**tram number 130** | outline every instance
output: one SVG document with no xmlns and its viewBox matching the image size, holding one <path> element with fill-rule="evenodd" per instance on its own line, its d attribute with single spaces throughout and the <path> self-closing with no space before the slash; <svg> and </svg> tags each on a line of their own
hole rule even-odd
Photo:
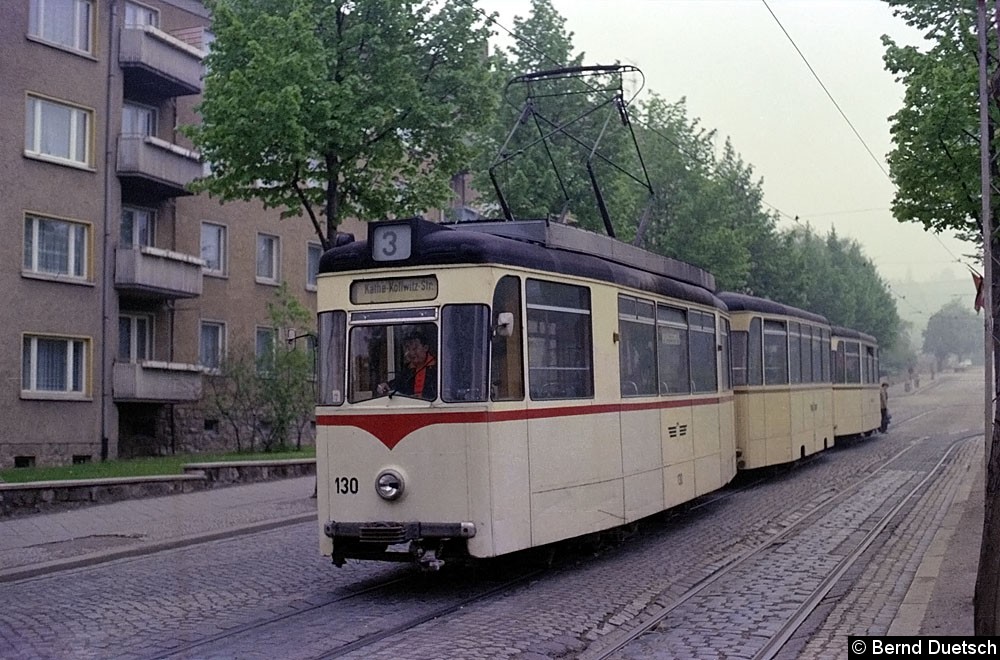
<svg viewBox="0 0 1000 660">
<path fill-rule="evenodd" d="M 336 477 L 334 481 L 335 490 L 337 494 L 357 494 L 359 490 L 359 482 L 357 478 L 353 477 Z"/>
</svg>

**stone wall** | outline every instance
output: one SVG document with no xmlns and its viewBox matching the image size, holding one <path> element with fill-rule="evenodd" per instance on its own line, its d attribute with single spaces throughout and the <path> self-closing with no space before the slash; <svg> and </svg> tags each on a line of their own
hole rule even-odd
<svg viewBox="0 0 1000 660">
<path fill-rule="evenodd" d="M 185 474 L 137 477 L 37 482 L 29 483 L 0 483 L 0 517 L 50 512 L 103 503 L 191 492 L 198 490 L 269 480 L 316 475 L 315 459 L 289 459 L 291 460 L 201 463 L 184 465 Z"/>
</svg>

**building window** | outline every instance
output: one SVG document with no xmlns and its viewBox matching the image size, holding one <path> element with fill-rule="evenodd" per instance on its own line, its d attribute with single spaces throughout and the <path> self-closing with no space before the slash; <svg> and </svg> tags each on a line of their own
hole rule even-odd
<svg viewBox="0 0 1000 660">
<path fill-rule="evenodd" d="M 29 215 L 25 217 L 24 234 L 23 268 L 26 272 L 53 275 L 59 275 L 83 279 L 87 277 L 89 226 L 79 223 Z"/>
<path fill-rule="evenodd" d="M 29 34 L 45 41 L 88 54 L 92 52 L 93 12 L 93 4 L 91 0 L 30 0 Z"/>
<path fill-rule="evenodd" d="M 278 237 L 264 234 L 257 234 L 257 248 L 256 277 L 259 282 L 270 283 L 277 283 L 279 279 L 279 241 Z"/>
<path fill-rule="evenodd" d="M 121 314 L 119 318 L 119 340 L 118 359 L 123 362 L 136 362 L 150 359 L 152 352 L 152 318 L 147 315 Z"/>
<path fill-rule="evenodd" d="M 273 370 L 276 345 L 276 332 L 275 328 L 261 327 L 256 328 L 255 354 L 258 373 L 264 374 L 269 373 Z"/>
<path fill-rule="evenodd" d="M 86 390 L 86 375 L 88 340 L 80 339 L 25 335 L 23 340 L 22 361 L 22 391 L 34 393 L 51 393 L 84 394 Z"/>
<path fill-rule="evenodd" d="M 307 274 L 306 289 L 312 291 L 316 290 L 320 259 L 322 255 L 322 249 L 321 245 L 314 243 L 307 244 Z"/>
<path fill-rule="evenodd" d="M 137 247 L 154 245 L 155 211 L 136 207 L 122 206 L 121 233 L 120 244 L 124 247 L 130 246 Z"/>
<path fill-rule="evenodd" d="M 132 2 L 126 2 L 124 6 L 125 10 L 125 16 L 124 21 L 125 27 L 132 28 L 144 26 L 159 27 L 159 20 L 158 12 L 154 9 Z"/>
<path fill-rule="evenodd" d="M 225 323 L 201 321 L 200 330 L 200 363 L 203 367 L 214 370 L 220 369 L 225 355 Z"/>
<path fill-rule="evenodd" d="M 26 106 L 26 155 L 43 157 L 80 165 L 89 165 L 91 160 L 90 147 L 90 132 L 93 121 L 91 111 L 61 103 L 28 95 Z"/>
<path fill-rule="evenodd" d="M 122 125 L 121 134 L 127 136 L 155 136 L 157 123 L 157 111 L 154 107 L 145 106 L 133 103 L 124 103 L 122 110 Z"/>
<path fill-rule="evenodd" d="M 226 255 L 227 245 L 226 226 L 210 223 L 202 223 L 201 236 L 201 258 L 205 261 L 204 271 L 210 274 L 222 276 L 226 274 Z"/>
</svg>

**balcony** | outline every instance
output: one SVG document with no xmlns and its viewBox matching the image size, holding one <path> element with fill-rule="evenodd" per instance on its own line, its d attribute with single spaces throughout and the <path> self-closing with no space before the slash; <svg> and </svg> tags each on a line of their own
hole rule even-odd
<svg viewBox="0 0 1000 660">
<path fill-rule="evenodd" d="M 202 51 L 168 34 L 150 26 L 122 28 L 119 52 L 119 63 L 124 73 L 124 88 L 127 97 L 139 97 L 159 99 L 202 93 Z"/>
<path fill-rule="evenodd" d="M 198 297 L 202 292 L 202 270 L 204 262 L 197 257 L 152 247 L 118 247 L 116 251 L 115 286 L 121 293 L 137 298 L 159 300 Z"/>
<path fill-rule="evenodd" d="M 200 160 L 195 153 L 153 136 L 131 135 L 120 135 L 118 141 L 117 173 L 126 189 L 122 194 L 134 199 L 145 199 L 151 202 L 159 201 L 165 198 L 191 195 L 186 186 L 203 174 Z"/>
<path fill-rule="evenodd" d="M 195 365 L 156 361 L 140 361 L 135 363 L 119 362 L 114 363 L 113 380 L 113 398 L 115 402 L 147 402 L 154 403 L 191 402 L 200 400 L 202 389 L 202 369 Z"/>
</svg>

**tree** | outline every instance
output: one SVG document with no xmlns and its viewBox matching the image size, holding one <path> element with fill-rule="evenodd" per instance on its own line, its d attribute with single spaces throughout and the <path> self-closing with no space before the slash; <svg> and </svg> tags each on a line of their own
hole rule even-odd
<svg viewBox="0 0 1000 660">
<path fill-rule="evenodd" d="M 883 373 L 894 374 L 907 373 L 910 368 L 916 368 L 918 364 L 918 355 L 911 339 L 912 323 L 905 321 L 901 321 L 900 328 L 896 339 L 887 350 L 881 347 L 879 352 L 880 366 Z"/>
<path fill-rule="evenodd" d="M 289 446 L 293 433 L 299 450 L 304 430 L 314 416 L 315 396 L 313 385 L 315 372 L 312 345 L 298 341 L 311 337 L 312 314 L 288 291 L 287 284 L 283 283 L 275 293 L 275 300 L 268 303 L 269 331 L 259 332 L 254 341 L 236 341 L 216 373 L 209 377 L 208 406 L 225 421 L 234 437 L 237 451 L 254 450 L 259 446 L 265 451 Z"/>
<path fill-rule="evenodd" d="M 890 172 L 898 190 L 892 206 L 899 221 L 919 222 L 932 231 L 954 230 L 962 238 L 981 244 L 980 137 L 978 87 L 977 3 L 970 0 L 886 0 L 906 22 L 922 31 L 930 43 L 929 48 L 901 47 L 885 36 L 886 66 L 905 85 L 904 106 L 890 118 L 893 148 L 889 156 Z M 988 445 L 983 536 L 974 600 L 974 628 L 977 635 L 1000 635 L 1000 420 L 994 405 L 993 433 Z M 995 101 L 989 101 L 988 145 L 992 155 L 994 127 L 999 116 Z M 1000 268 L 994 266 L 991 290 L 996 292 L 1000 283 Z M 997 392 L 998 365 L 994 363 L 991 395 Z M 997 181 L 997 158 L 990 157 L 992 181 Z M 1000 252 L 995 232 L 991 238 L 990 254 Z M 996 327 L 996 306 L 988 312 L 992 327 Z M 996 204 L 990 211 L 994 228 L 997 224 Z M 1000 353 L 1000 347 L 994 335 L 994 361 Z M 995 37 L 989 50 L 995 52 Z"/>
<path fill-rule="evenodd" d="M 942 369 L 946 360 L 951 354 L 961 360 L 981 350 L 983 340 L 981 321 L 961 302 L 955 300 L 946 304 L 937 312 L 931 316 L 924 331 L 923 351 L 935 356 L 938 370 Z"/>
<path fill-rule="evenodd" d="M 474 8 L 464 3 L 403 0 L 208 0 L 215 38 L 208 56 L 200 123 L 185 129 L 211 167 L 211 173 L 194 186 L 225 200 L 259 200 L 268 208 L 282 208 L 282 218 L 307 214 L 324 248 L 330 248 L 337 224 L 349 215 L 363 219 L 416 213 L 442 204 L 451 194 L 449 183 L 454 175 L 467 167 L 473 151 L 472 134 L 493 112 L 497 96 L 486 58 L 488 31 Z"/>
<path fill-rule="evenodd" d="M 300 449 L 303 433 L 308 423 L 313 419 L 316 398 L 313 383 L 315 373 L 313 344 L 300 341 L 313 338 L 312 327 L 313 317 L 309 310 L 290 294 L 286 282 L 275 293 L 275 301 L 268 303 L 268 315 L 276 340 L 271 352 L 266 353 L 265 362 L 257 364 L 261 382 L 260 391 L 261 395 L 260 408 L 266 413 L 267 429 L 264 446 L 267 451 L 273 446 L 282 447 L 289 445 L 293 432 L 296 440 L 296 449 Z"/>
<path fill-rule="evenodd" d="M 222 360 L 217 373 L 207 375 L 208 392 L 206 398 L 206 406 L 224 422 L 234 437 L 236 452 L 242 452 L 245 448 L 249 451 L 253 451 L 256 445 L 259 426 L 260 410 L 259 406 L 260 396 L 256 360 L 252 348 L 236 344 Z"/>
</svg>

